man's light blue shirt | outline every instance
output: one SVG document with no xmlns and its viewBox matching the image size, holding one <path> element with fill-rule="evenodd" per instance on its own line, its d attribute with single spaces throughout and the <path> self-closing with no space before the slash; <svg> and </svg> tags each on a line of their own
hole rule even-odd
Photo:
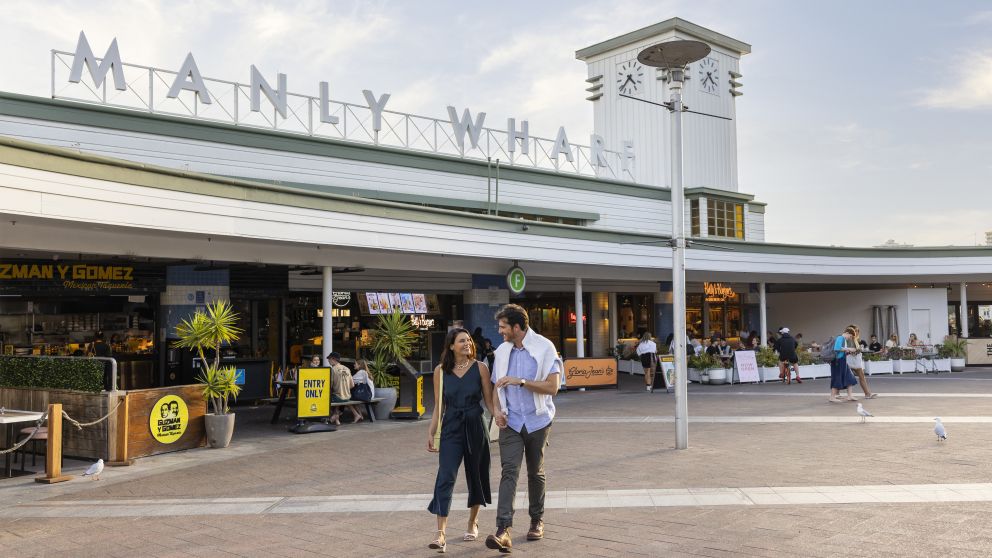
<svg viewBox="0 0 992 558">
<path fill-rule="evenodd" d="M 537 431 L 550 425 L 555 415 L 555 408 L 551 397 L 547 398 L 548 415 L 537 415 L 534 399 L 534 393 L 525 387 L 514 385 L 507 385 L 505 391 L 507 410 L 507 422 L 509 427 L 519 433 L 525 426 L 528 433 Z M 529 381 L 535 381 L 537 377 L 538 363 L 524 348 L 513 347 L 508 360 L 507 376 L 519 378 Z M 556 361 L 552 368 L 551 373 L 561 373 L 560 364 Z"/>
</svg>

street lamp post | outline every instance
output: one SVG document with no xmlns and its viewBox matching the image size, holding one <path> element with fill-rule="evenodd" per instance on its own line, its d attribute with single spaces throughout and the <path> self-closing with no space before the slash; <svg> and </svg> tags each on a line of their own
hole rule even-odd
<svg viewBox="0 0 992 558">
<path fill-rule="evenodd" d="M 672 160 L 671 164 L 673 228 L 671 244 L 673 251 L 672 276 L 673 288 L 673 301 L 674 361 L 676 373 L 675 399 L 676 449 L 686 449 L 688 445 L 688 433 L 686 335 L 685 237 L 684 216 L 682 112 L 686 109 L 682 102 L 682 88 L 685 78 L 685 71 L 688 64 L 706 57 L 710 52 L 710 47 L 703 42 L 687 40 L 675 40 L 648 47 L 638 54 L 638 61 L 647 66 L 663 68 L 668 71 L 668 82 L 671 94 L 670 102 L 665 104 L 672 114 L 671 136 L 672 150 Z"/>
</svg>

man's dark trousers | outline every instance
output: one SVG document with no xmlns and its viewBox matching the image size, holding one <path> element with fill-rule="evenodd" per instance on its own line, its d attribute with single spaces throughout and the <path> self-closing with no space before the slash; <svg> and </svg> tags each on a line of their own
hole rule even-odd
<svg viewBox="0 0 992 558">
<path fill-rule="evenodd" d="M 543 519 L 546 487 L 544 464 L 544 453 L 551 427 L 550 425 L 530 434 L 524 425 L 519 433 L 508 427 L 501 430 L 499 440 L 501 458 L 502 474 L 500 482 L 497 512 L 497 528 L 511 527 L 514 511 L 514 502 L 522 459 L 526 457 L 528 480 L 529 513 L 531 520 Z"/>
</svg>

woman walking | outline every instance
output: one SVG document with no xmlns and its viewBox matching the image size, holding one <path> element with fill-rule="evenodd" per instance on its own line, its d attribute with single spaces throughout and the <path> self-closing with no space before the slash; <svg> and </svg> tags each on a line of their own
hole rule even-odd
<svg viewBox="0 0 992 558">
<path fill-rule="evenodd" d="M 831 363 L 831 395 L 828 401 L 834 403 L 844 401 L 858 401 L 853 395 L 852 388 L 857 382 L 846 362 L 846 355 L 855 351 L 847 348 L 847 342 L 853 339 L 853 332 L 848 327 L 843 334 L 835 338 L 833 347 L 834 353 L 834 357 Z M 842 389 L 847 391 L 847 399 L 841 399 L 838 395 Z"/>
<path fill-rule="evenodd" d="M 475 345 L 469 332 L 461 327 L 450 330 L 445 339 L 441 362 L 434 372 L 435 403 L 430 426 L 428 451 L 439 452 L 439 463 L 433 498 L 427 509 L 437 516 L 437 530 L 435 539 L 428 546 L 441 552 L 446 552 L 446 528 L 453 490 L 459 466 L 464 459 L 466 480 L 468 485 L 468 506 L 470 510 L 467 530 L 462 539 L 473 542 L 478 536 L 478 515 L 480 506 L 492 503 L 489 478 L 490 460 L 488 434 L 483 423 L 483 405 L 490 406 L 492 399 L 492 385 L 488 366 L 476 360 Z M 440 447 L 435 447 L 434 438 L 440 424 Z"/>
<path fill-rule="evenodd" d="M 845 346 L 849 349 L 855 349 L 846 355 L 846 362 L 848 366 L 856 376 L 859 384 L 863 391 L 866 399 L 873 399 L 878 395 L 871 392 L 865 374 L 862 354 L 863 348 L 861 344 L 860 331 L 858 325 L 850 324 L 845 331 L 851 333 L 852 338 L 845 341 Z"/>
<path fill-rule="evenodd" d="M 646 387 L 647 392 L 653 392 L 653 374 L 656 366 L 657 356 L 657 345 L 652 339 L 650 332 L 645 332 L 642 336 L 636 348 L 636 352 L 641 362 L 644 372 Z"/>
</svg>

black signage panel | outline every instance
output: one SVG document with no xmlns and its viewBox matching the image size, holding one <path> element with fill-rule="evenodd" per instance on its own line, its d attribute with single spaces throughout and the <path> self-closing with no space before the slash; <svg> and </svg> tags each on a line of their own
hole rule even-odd
<svg viewBox="0 0 992 558">
<path fill-rule="evenodd" d="M 165 269 L 164 265 L 132 262 L 51 261 L 0 259 L 0 294 L 86 295 L 111 294 L 148 294 L 162 292 L 165 288 Z"/>
</svg>

